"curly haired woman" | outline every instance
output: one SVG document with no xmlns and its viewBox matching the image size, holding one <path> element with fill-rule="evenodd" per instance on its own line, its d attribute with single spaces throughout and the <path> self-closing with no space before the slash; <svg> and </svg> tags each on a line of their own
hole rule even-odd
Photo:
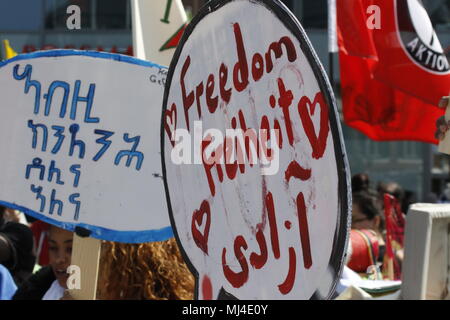
<svg viewBox="0 0 450 320">
<path fill-rule="evenodd" d="M 174 238 L 165 241 L 136 244 L 129 244 L 113 242 L 103 242 L 98 284 L 97 299 L 108 300 L 128 299 L 139 300 L 143 299 L 162 300 L 184 300 L 193 299 L 194 289 L 194 279 L 183 259 Z"/>
</svg>

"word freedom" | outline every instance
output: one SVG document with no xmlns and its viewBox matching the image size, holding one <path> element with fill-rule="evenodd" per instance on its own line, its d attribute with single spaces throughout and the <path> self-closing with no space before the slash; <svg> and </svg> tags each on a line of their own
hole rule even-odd
<svg viewBox="0 0 450 320">
<path fill-rule="evenodd" d="M 270 131 L 263 129 L 259 129 L 259 135 L 255 130 L 250 128 L 246 130 L 238 129 L 225 129 L 225 139 L 220 129 L 208 129 L 203 134 L 203 126 L 202 121 L 194 121 L 194 135 L 192 140 L 191 135 L 187 129 L 178 128 L 172 132 L 171 141 L 175 143 L 171 153 L 171 160 L 175 165 L 188 164 L 201 164 L 214 165 L 212 164 L 240 165 L 245 164 L 246 158 L 252 166 L 257 164 L 257 160 L 260 160 L 262 175 L 274 175 L 278 172 L 279 166 L 279 146 L 276 139 L 272 139 L 272 143 L 268 146 L 270 137 L 279 137 L 279 129 L 270 129 Z M 192 163 L 192 141 L 193 143 L 193 161 Z"/>
</svg>

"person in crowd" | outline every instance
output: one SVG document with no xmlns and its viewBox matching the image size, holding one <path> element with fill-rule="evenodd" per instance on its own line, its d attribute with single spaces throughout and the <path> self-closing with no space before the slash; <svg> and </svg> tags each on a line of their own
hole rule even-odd
<svg viewBox="0 0 450 320">
<path fill-rule="evenodd" d="M 35 263 L 34 245 L 32 232 L 29 227 L 10 218 L 10 217 L 14 217 L 13 211 L 5 207 L 0 205 L 0 264 L 3 264 L 9 271 L 12 275 L 17 286 L 19 286 L 32 274 Z"/>
<path fill-rule="evenodd" d="M 437 129 L 435 132 L 435 138 L 440 141 L 443 141 L 445 137 L 446 133 L 449 129 L 449 123 L 446 121 L 444 115 L 436 120 L 436 125 Z"/>
<path fill-rule="evenodd" d="M 134 300 L 149 299 L 155 300 L 168 299 L 193 299 L 194 287 L 194 279 L 183 259 L 174 238 L 166 241 L 136 244 L 129 244 L 103 241 L 102 247 L 97 288 L 97 299 L 104 300 L 123 300 L 130 299 Z M 71 260 L 72 242 L 73 233 L 54 226 L 49 226 L 48 235 L 50 266 L 43 267 L 19 288 L 12 300 L 56 300 L 61 299 L 68 300 L 72 299 L 67 290 L 67 283 L 68 276 L 66 272 Z"/>
<path fill-rule="evenodd" d="M 366 191 L 369 189 L 370 183 L 369 177 L 368 174 L 364 173 L 358 173 L 360 174 L 355 174 L 352 178 L 351 182 L 352 186 L 352 191 L 353 193 L 361 191 Z"/>
<path fill-rule="evenodd" d="M 425 203 L 430 203 L 434 204 L 439 203 L 439 199 L 435 192 L 429 192 L 426 196 L 424 200 Z"/>
<path fill-rule="evenodd" d="M 73 233 L 55 226 L 48 226 L 48 247 L 49 265 L 42 268 L 21 285 L 13 297 L 13 300 L 58 300 L 62 298 L 67 287 L 67 282 L 68 276 L 67 269 L 70 265 L 72 251 Z"/>
<path fill-rule="evenodd" d="M 367 245 L 367 250 L 357 250 L 354 248 L 349 266 L 352 267 L 356 265 L 354 261 L 371 261 L 371 263 L 380 265 L 382 264 L 385 252 L 384 227 L 384 221 L 379 201 L 376 196 L 366 191 L 361 191 L 353 194 L 352 199 L 352 223 L 351 225 L 352 231 L 350 235 L 351 240 L 351 244 L 357 243 L 359 238 L 363 239 L 361 243 Z M 358 268 L 357 272 L 366 271 Z M 368 265 L 363 267 L 366 268 L 370 266 Z M 360 254 L 365 256 L 356 256 Z M 369 252 L 370 254 L 366 257 Z"/>
<path fill-rule="evenodd" d="M 361 191 L 368 191 L 370 187 L 370 183 L 369 176 L 367 173 L 358 173 L 360 174 L 355 174 L 352 178 L 351 182 L 352 188 L 352 192 L 355 193 Z"/>
<path fill-rule="evenodd" d="M 97 299 L 106 300 L 121 300 L 125 299 L 140 300 L 191 300 L 194 296 L 194 278 L 183 259 L 175 239 L 171 238 L 165 241 L 136 244 L 130 244 L 111 242 L 103 242 L 102 247 L 99 275 Z"/>
<path fill-rule="evenodd" d="M 353 193 L 352 199 L 352 229 L 356 229 L 360 230 L 365 229 L 376 231 L 378 238 L 382 239 L 383 238 L 382 234 L 384 230 L 383 217 L 381 213 L 381 208 L 378 201 L 376 197 L 370 193 L 366 191 L 361 191 L 359 192 Z"/>
<path fill-rule="evenodd" d="M 17 287 L 12 276 L 7 268 L 0 264 L 0 300 L 10 300 L 13 295 L 17 289 Z"/>
<path fill-rule="evenodd" d="M 414 192 L 409 190 L 405 190 L 403 200 L 401 203 L 401 211 L 406 215 L 408 212 L 411 205 L 417 202 L 417 198 L 415 193 Z M 433 199 L 429 197 L 433 195 L 433 193 L 429 193 L 425 199 L 425 202 L 433 201 L 431 200 Z"/>
<path fill-rule="evenodd" d="M 399 203 L 402 203 L 404 199 L 405 193 L 402 187 L 396 182 L 391 181 L 391 182 L 384 183 L 386 182 L 379 183 L 377 190 L 379 194 L 381 200 L 383 201 L 384 194 L 386 193 L 391 195 L 394 196 Z"/>
<path fill-rule="evenodd" d="M 445 137 L 447 131 L 449 130 L 450 126 L 450 121 L 446 121 L 445 116 L 441 116 L 436 120 L 436 124 L 435 138 L 440 141 L 443 141 Z M 442 97 L 439 102 L 438 106 L 443 109 L 447 108 L 450 104 L 450 97 Z"/>
<path fill-rule="evenodd" d="M 359 230 L 363 230 L 366 234 L 364 237 L 370 245 L 368 246 L 379 250 L 372 250 L 378 253 L 376 259 L 379 266 L 382 267 L 384 275 L 388 273 L 387 265 L 385 265 L 388 258 L 386 242 L 387 233 L 385 227 L 386 226 L 385 219 L 379 200 L 374 196 L 366 192 L 361 192 L 353 194 L 352 221 L 352 229 Z M 398 278 L 401 274 L 401 267 L 403 259 L 403 244 L 402 239 L 398 239 L 399 234 L 394 234 L 394 231 L 399 231 L 392 226 L 390 239 L 388 239 L 392 249 L 394 258 L 393 262 L 395 266 L 395 272 L 394 276 Z M 393 211 L 389 218 L 395 220 L 397 217 Z M 394 190 L 393 194 L 397 188 L 392 189 L 388 188 L 388 190 Z M 373 235 L 367 234 L 367 231 L 370 231 Z M 403 227 L 403 225 L 397 225 L 397 227 Z M 404 217 L 402 212 L 398 213 Z M 376 238 L 372 236 L 376 234 Z"/>
</svg>

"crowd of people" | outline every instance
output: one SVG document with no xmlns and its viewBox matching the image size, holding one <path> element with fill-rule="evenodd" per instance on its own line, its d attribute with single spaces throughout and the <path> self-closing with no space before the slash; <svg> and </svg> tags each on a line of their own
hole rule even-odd
<svg viewBox="0 0 450 320">
<path fill-rule="evenodd" d="M 403 243 L 405 223 L 405 219 L 412 197 L 406 197 L 403 189 L 397 182 L 379 183 L 375 189 L 371 184 L 368 174 L 357 174 L 352 177 L 352 216 L 349 249 L 346 266 L 363 277 L 377 279 L 401 280 L 401 267 L 403 259 Z"/>
<path fill-rule="evenodd" d="M 45 223 L 0 205 L 0 300 L 50 300 L 71 299 L 67 289 L 68 268 L 71 263 L 73 233 L 69 231 Z M 122 300 L 127 299 L 139 300 L 144 299 L 160 300 L 167 299 L 194 299 L 194 278 L 185 263 L 181 255 L 175 239 L 171 238 L 167 241 L 136 244 L 128 244 L 103 241 L 102 245 L 97 290 L 97 299 L 113 300 L 118 299 Z"/>
<path fill-rule="evenodd" d="M 68 278 L 66 271 L 71 261 L 73 233 L 45 223 L 0 205 L 0 299 L 20 300 L 25 299 L 46 300 L 69 299 L 66 283 Z M 384 279 L 399 280 L 401 276 L 401 267 L 403 259 L 403 235 L 405 219 L 411 201 L 399 184 L 394 182 L 380 183 L 374 189 L 367 174 L 357 174 L 352 177 L 352 211 L 350 237 L 344 272 L 349 270 L 369 279 Z M 102 241 L 97 299 L 194 299 L 194 278 L 185 263 L 175 240 L 175 238 L 166 241 L 136 244 L 128 244 Z M 388 254 L 393 251 L 393 257 Z M 385 219 L 392 219 L 391 223 Z"/>
</svg>

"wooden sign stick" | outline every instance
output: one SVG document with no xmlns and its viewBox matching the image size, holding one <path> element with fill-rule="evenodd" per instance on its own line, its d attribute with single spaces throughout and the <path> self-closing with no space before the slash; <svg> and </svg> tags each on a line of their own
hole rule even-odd
<svg viewBox="0 0 450 320">
<path fill-rule="evenodd" d="M 387 260 L 388 266 L 387 273 L 389 281 L 390 280 L 394 280 L 394 258 L 388 258 L 388 262 Z"/>
<path fill-rule="evenodd" d="M 78 300 L 96 300 L 97 282 L 99 265 L 99 261 L 101 250 L 101 240 L 89 237 L 81 237 L 75 233 L 74 234 L 71 265 L 78 266 L 80 271 L 80 289 L 69 289 L 69 292 L 73 299 Z"/>
</svg>

